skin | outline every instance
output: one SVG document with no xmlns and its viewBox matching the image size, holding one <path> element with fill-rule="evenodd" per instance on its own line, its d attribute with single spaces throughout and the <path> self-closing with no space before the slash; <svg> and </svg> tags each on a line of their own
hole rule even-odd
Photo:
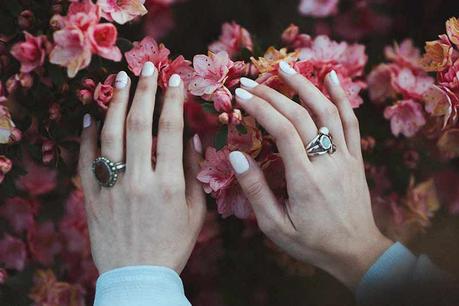
<svg viewBox="0 0 459 306">
<path fill-rule="evenodd" d="M 285 167 L 289 202 L 281 206 L 267 184 L 262 172 L 254 161 L 246 155 L 250 165 L 247 171 L 237 176 L 239 183 L 252 205 L 260 228 L 275 243 L 292 256 L 300 260 L 311 263 L 328 272 L 351 289 L 355 288 L 364 274 L 376 260 L 393 242 L 383 236 L 376 226 L 373 217 L 368 186 L 366 181 L 360 144 L 360 137 L 358 121 L 342 87 L 337 83 L 333 83 L 329 73 L 325 81 L 331 100 L 325 97 L 316 87 L 300 74 L 291 75 L 280 71 L 280 76 L 286 84 L 298 94 L 304 107 L 296 103 L 280 93 L 264 85 L 259 85 L 253 88 L 243 88 L 254 95 L 250 100 L 237 98 L 241 107 L 258 121 L 275 139 Z M 324 126 L 328 127 L 338 150 L 332 155 L 328 154 L 309 158 L 304 147 L 317 135 L 318 129 Z"/>
<path fill-rule="evenodd" d="M 128 107 L 130 81 L 124 89 L 116 89 L 101 134 L 101 147 L 100 154 L 115 162 L 126 160 L 126 170 L 120 177 L 113 188 L 100 187 L 91 170 L 92 161 L 98 156 L 97 139 L 97 128 L 94 122 L 82 131 L 79 169 L 85 196 L 85 201 L 93 258 L 100 273 L 120 267 L 136 265 L 145 265 L 166 266 L 180 273 L 185 267 L 203 223 L 205 212 L 205 197 L 200 184 L 195 178 L 199 169 L 200 153 L 195 150 L 190 141 L 183 154 L 183 107 L 185 96 L 183 81 L 177 88 L 169 87 L 166 92 L 159 122 L 157 150 L 157 160 L 155 169 L 151 160 L 153 112 L 155 107 L 155 99 L 158 75 L 156 70 L 152 76 L 145 77 L 141 76 L 130 108 Z"/>
</svg>

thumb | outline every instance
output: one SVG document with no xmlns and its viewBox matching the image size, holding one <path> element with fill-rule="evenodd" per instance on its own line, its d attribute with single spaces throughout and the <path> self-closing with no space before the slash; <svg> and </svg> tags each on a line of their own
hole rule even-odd
<svg viewBox="0 0 459 306">
<path fill-rule="evenodd" d="M 257 219 L 258 225 L 263 232 L 269 236 L 270 233 L 276 232 L 288 225 L 286 221 L 288 218 L 283 208 L 279 205 L 278 201 L 270 188 L 262 171 L 254 160 L 249 156 L 239 151 L 234 151 L 229 154 L 230 162 L 236 174 L 237 179 L 242 189 L 252 206 Z"/>
</svg>

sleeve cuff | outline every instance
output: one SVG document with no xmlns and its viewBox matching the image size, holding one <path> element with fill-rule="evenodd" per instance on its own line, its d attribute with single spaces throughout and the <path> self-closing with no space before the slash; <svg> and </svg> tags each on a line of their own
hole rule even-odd
<svg viewBox="0 0 459 306">
<path fill-rule="evenodd" d="M 99 276 L 96 285 L 96 293 L 94 306 L 149 306 L 153 305 L 158 306 L 191 306 L 184 294 L 183 284 L 178 274 L 174 271 L 166 267 L 152 266 L 133 266 L 115 269 L 104 273 Z"/>
</svg>

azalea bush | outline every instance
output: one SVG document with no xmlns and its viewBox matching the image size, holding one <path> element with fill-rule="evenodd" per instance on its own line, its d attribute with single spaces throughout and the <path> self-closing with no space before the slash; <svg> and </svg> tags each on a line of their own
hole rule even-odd
<svg viewBox="0 0 459 306">
<path fill-rule="evenodd" d="M 282 160 L 272 137 L 252 118 L 239 108 L 233 96 L 241 77 L 248 77 L 275 89 L 296 101 L 302 103 L 278 76 L 279 61 L 285 61 L 328 96 L 324 83 L 325 76 L 332 70 L 336 71 L 352 106 L 361 120 L 362 144 L 375 217 L 379 227 L 388 237 L 408 243 L 427 234 L 438 218 L 452 218 L 459 213 L 459 174 L 457 161 L 459 156 L 459 21 L 455 18 L 448 19 L 444 32 L 437 41 L 427 41 L 424 52 L 410 39 L 392 42 L 371 56 L 366 45 L 356 40 L 387 31 L 393 20 L 377 10 L 389 5 L 391 1 L 294 1 L 300 14 L 314 17 L 314 31 L 308 32 L 286 20 L 285 29 L 275 35 L 261 37 L 241 24 L 229 21 L 214 29 L 214 39 L 187 57 L 161 42 L 178 22 L 173 11 L 191 3 L 177 3 L 173 0 L 80 1 L 60 0 L 46 1 L 22 0 L 2 2 L 0 12 L 0 227 L 0 279 L 1 287 L 0 302 L 9 305 L 90 305 L 98 273 L 92 261 L 83 204 L 84 198 L 76 169 L 82 118 L 88 112 L 101 123 L 112 99 L 114 77 L 119 70 L 126 70 L 134 81 L 146 61 L 152 61 L 158 70 L 160 92 L 167 87 L 169 77 L 177 72 L 183 80 L 188 93 L 185 107 L 186 137 L 198 132 L 206 148 L 198 179 L 208 195 L 208 215 L 203 229 L 183 277 L 193 305 L 247 305 L 241 296 L 248 297 L 251 305 L 270 305 L 274 301 L 270 292 L 299 289 L 298 280 L 308 288 L 315 288 L 313 278 L 322 276 L 310 266 L 291 259 L 263 237 L 257 226 L 251 206 L 243 194 L 228 159 L 229 151 L 239 150 L 251 155 L 264 171 L 270 185 L 281 203 L 288 200 Z M 291 278 L 279 289 L 277 278 L 246 283 L 265 271 L 267 265 L 275 276 L 286 275 Z M 362 17 L 357 24 L 352 17 L 356 14 Z M 155 162 L 155 145 L 151 157 Z"/>
</svg>

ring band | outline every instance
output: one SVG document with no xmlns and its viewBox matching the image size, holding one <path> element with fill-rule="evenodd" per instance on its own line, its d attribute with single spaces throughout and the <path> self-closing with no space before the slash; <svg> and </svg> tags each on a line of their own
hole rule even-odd
<svg viewBox="0 0 459 306">
<path fill-rule="evenodd" d="M 336 151 L 336 147 L 332 140 L 332 138 L 327 127 L 321 127 L 319 130 L 318 135 L 311 140 L 306 147 L 307 154 L 311 157 L 321 155 L 328 153 L 328 154 L 332 154 Z"/>
<path fill-rule="evenodd" d="M 122 162 L 113 162 L 109 159 L 101 156 L 97 158 L 93 161 L 92 168 L 94 174 L 96 179 L 101 186 L 106 187 L 113 187 L 116 183 L 118 179 L 120 173 L 124 171 L 126 167 L 126 164 Z"/>
</svg>

